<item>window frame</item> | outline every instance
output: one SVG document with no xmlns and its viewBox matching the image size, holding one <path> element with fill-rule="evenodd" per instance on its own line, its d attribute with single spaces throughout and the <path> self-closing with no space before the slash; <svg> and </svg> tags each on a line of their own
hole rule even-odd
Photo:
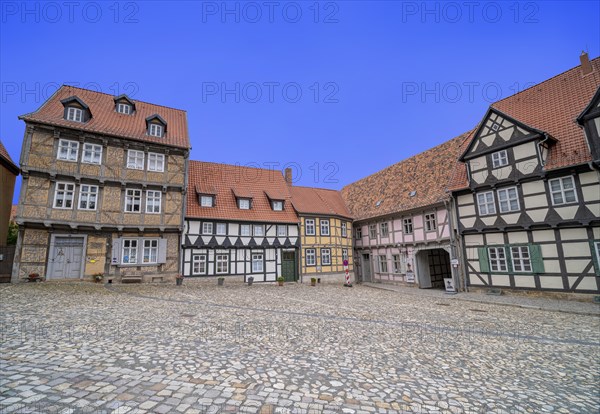
<svg viewBox="0 0 600 414">
<path fill-rule="evenodd" d="M 389 273 L 388 263 L 387 260 L 387 256 L 385 255 L 377 255 L 378 259 L 377 261 L 379 273 Z M 385 271 L 384 269 L 385 267 Z"/>
<path fill-rule="evenodd" d="M 387 222 L 384 222 L 380 223 L 380 233 L 382 238 L 386 238 L 389 237 L 389 223 Z"/>
<path fill-rule="evenodd" d="M 139 257 L 139 244 L 140 238 L 123 238 L 121 246 L 121 264 L 130 265 L 136 265 L 140 263 L 138 263 Z M 133 262 L 128 259 L 125 263 L 125 249 L 129 250 L 128 258 L 131 257 L 132 247 L 132 242 L 135 242 L 135 261 Z M 126 242 L 130 242 L 130 246 L 126 247 Z"/>
<path fill-rule="evenodd" d="M 253 236 L 258 237 L 265 237 L 265 230 L 264 225 L 260 224 L 254 224 L 252 227 L 252 232 Z M 257 234 L 256 228 L 257 229 L 259 229 L 260 227 L 260 233 L 262 234 Z"/>
<path fill-rule="evenodd" d="M 392 257 L 392 264 L 393 270 L 392 268 L 394 274 L 401 274 L 402 267 L 401 266 L 401 255 L 399 254 L 393 254 Z"/>
<path fill-rule="evenodd" d="M 488 191 L 482 192 L 476 194 L 477 203 L 479 216 L 484 216 L 493 215 L 497 214 L 496 208 L 494 191 Z M 484 196 L 484 204 L 481 203 L 480 196 Z M 487 200 L 486 197 L 487 195 L 491 195 L 491 201 Z M 482 212 L 482 206 L 485 207 L 485 213 Z M 490 204 L 494 210 L 490 212 Z"/>
<path fill-rule="evenodd" d="M 250 199 L 246 198 L 239 198 L 238 201 L 238 208 L 241 210 L 250 210 L 251 208 L 251 203 Z M 247 207 L 243 207 L 242 204 L 243 202 L 245 206 L 246 202 L 247 203 Z"/>
<path fill-rule="evenodd" d="M 80 184 L 79 192 L 78 205 L 78 210 L 91 211 L 95 211 L 97 210 L 99 195 L 99 186 L 95 185 L 85 184 Z M 82 200 L 86 202 L 89 207 L 90 202 L 90 198 L 92 195 L 95 196 L 94 203 L 94 208 L 85 207 L 85 208 L 81 207 Z M 95 188 L 95 192 L 91 192 L 92 188 Z M 89 187 L 87 191 L 84 190 L 85 187 Z M 86 198 L 85 201 L 84 197 Z"/>
<path fill-rule="evenodd" d="M 75 183 L 68 182 L 64 182 L 56 182 L 55 187 L 53 204 L 53 209 L 72 210 L 74 206 L 75 196 Z M 59 200 L 58 196 L 59 192 L 63 192 L 62 201 L 63 206 L 58 206 L 57 203 Z M 69 199 L 71 203 L 71 207 L 66 207 L 64 206 Z M 66 195 L 71 193 L 70 200 Z M 62 190 L 58 187 L 63 186 L 65 187 Z M 67 189 L 70 187 L 72 188 L 71 190 Z"/>
<path fill-rule="evenodd" d="M 346 260 L 348 261 L 348 265 L 349 263 L 349 255 L 348 248 L 342 248 L 342 263 L 343 265 L 343 261 Z"/>
<path fill-rule="evenodd" d="M 148 127 L 148 135 L 154 137 L 162 138 L 164 134 L 164 126 L 160 124 L 156 123 L 150 123 Z"/>
<path fill-rule="evenodd" d="M 192 275 L 202 275 L 207 274 L 207 267 L 208 269 L 207 260 L 207 254 L 203 253 L 199 253 L 201 254 L 193 254 L 192 257 Z M 200 265 L 203 264 L 204 266 L 204 271 L 200 271 Z M 198 271 L 196 271 L 196 265 L 198 265 Z M 205 259 L 201 259 L 202 256 Z"/>
<path fill-rule="evenodd" d="M 305 219 L 305 235 L 310 236 L 315 236 L 316 234 L 316 223 L 315 219 Z M 309 228 L 312 228 L 312 231 L 310 232 L 309 233 Z"/>
<path fill-rule="evenodd" d="M 162 192 L 157 190 L 146 190 L 146 200 L 145 213 L 150 214 L 160 214 L 162 211 Z M 150 206 L 154 207 L 152 208 L 158 207 L 158 211 L 149 211 Z M 158 194 L 158 197 L 155 195 Z M 158 202 L 158 204 L 155 203 Z M 151 196 L 152 193 L 152 198 Z"/>
<path fill-rule="evenodd" d="M 215 274 L 225 274 L 229 273 L 229 261 L 230 257 L 229 254 L 221 253 L 219 254 L 215 254 Z M 219 271 L 219 264 L 224 265 L 226 269 L 221 268 L 221 271 Z M 220 259 L 220 258 L 224 258 L 223 257 L 227 259 L 225 261 L 221 260 Z"/>
<path fill-rule="evenodd" d="M 159 238 L 143 238 L 142 241 L 142 262 L 141 264 L 145 265 L 158 264 L 159 256 Z M 156 251 L 154 256 L 155 260 L 153 261 L 149 258 L 152 258 L 152 251 Z M 148 261 L 146 261 L 146 252 L 148 249 Z M 148 242 L 151 246 L 146 246 Z M 155 246 L 152 245 L 155 244 Z"/>
<path fill-rule="evenodd" d="M 164 172 L 165 168 L 165 154 L 158 153 L 152 152 L 148 152 L 147 157 L 147 171 L 154 172 Z M 151 162 L 154 161 L 155 165 L 153 170 L 151 167 Z M 158 168 L 159 162 L 160 159 L 160 169 Z M 156 159 L 152 160 L 152 158 Z"/>
<path fill-rule="evenodd" d="M 320 250 L 321 262 L 321 266 L 330 266 L 332 265 L 332 261 L 331 248 L 321 248 Z M 328 257 L 328 262 L 325 261 L 325 257 Z"/>
<path fill-rule="evenodd" d="M 126 103 L 117 103 L 117 105 L 116 112 L 119 113 L 127 115 L 131 115 L 133 111 L 131 110 L 133 109 L 131 105 Z M 127 111 L 121 110 L 123 108 L 127 108 Z"/>
<path fill-rule="evenodd" d="M 331 236 L 330 227 L 330 220 L 328 219 L 319 219 L 319 222 L 320 236 Z M 326 231 L 323 230 L 325 229 Z"/>
<path fill-rule="evenodd" d="M 404 234 L 413 234 L 414 230 L 412 217 L 408 218 L 404 218 L 403 221 L 403 230 Z"/>
<path fill-rule="evenodd" d="M 578 200 L 576 188 L 576 184 L 575 180 L 573 176 L 566 176 L 550 179 L 548 181 L 548 187 L 550 194 L 551 202 L 553 206 L 560 205 L 565 205 L 574 204 L 578 203 Z M 566 191 L 573 191 L 574 201 L 566 201 Z M 560 187 L 559 191 L 554 191 L 552 188 L 552 182 L 558 182 Z M 556 204 L 554 196 L 558 192 L 562 198 L 562 202 Z M 564 184 L 565 180 L 570 180 L 572 187 L 568 189 L 565 189 Z"/>
<path fill-rule="evenodd" d="M 432 212 L 434 213 L 427 213 L 424 215 L 424 219 L 425 231 L 428 232 L 435 232 L 437 229 L 437 216 L 436 212 Z"/>
<path fill-rule="evenodd" d="M 345 238 L 347 238 L 347 229 L 348 227 L 346 222 L 344 221 L 342 221 L 341 226 L 341 236 Z"/>
<path fill-rule="evenodd" d="M 279 200 L 274 200 L 271 202 L 272 210 L 275 211 L 283 211 L 283 205 L 284 205 L 283 201 Z M 276 206 L 280 206 L 280 208 L 276 208 Z"/>
<path fill-rule="evenodd" d="M 263 273 L 264 271 L 264 254 L 262 253 L 251 253 L 251 273 Z M 255 264 L 260 264 L 260 269 L 255 269 Z"/>
<path fill-rule="evenodd" d="M 509 163 L 508 158 L 508 154 L 506 149 L 498 151 L 497 151 L 491 154 L 492 161 L 492 165 L 493 169 L 500 168 L 508 165 Z M 498 156 L 497 158 L 494 156 Z"/>
<path fill-rule="evenodd" d="M 491 272 L 502 272 L 504 273 L 509 272 L 508 263 L 508 258 L 506 254 L 506 246 L 491 246 L 487 247 L 488 251 L 488 259 Z M 493 259 L 492 255 L 492 251 L 495 251 Z M 504 265 L 504 269 L 502 269 L 502 262 Z M 502 255 L 497 254 L 502 251 Z M 496 265 L 496 268 L 493 266 Z"/>
<path fill-rule="evenodd" d="M 202 222 L 201 234 L 204 235 L 213 235 L 214 227 L 213 223 L 211 222 Z"/>
<path fill-rule="evenodd" d="M 215 233 L 216 235 L 225 236 L 228 234 L 228 227 L 227 223 L 216 223 L 215 229 Z M 221 226 L 222 226 L 224 227 L 224 231 L 222 232 L 221 233 L 219 229 Z"/>
<path fill-rule="evenodd" d="M 375 224 L 370 224 L 368 228 L 369 235 L 369 239 L 372 240 L 376 239 L 377 237 L 377 225 Z"/>
<path fill-rule="evenodd" d="M 139 150 L 127 149 L 127 155 L 126 168 L 134 170 L 144 170 L 145 162 L 145 152 Z M 134 159 L 134 164 L 129 160 Z M 140 159 L 141 157 L 141 162 L 140 163 Z"/>
<path fill-rule="evenodd" d="M 138 214 L 142 213 L 142 203 L 143 191 L 140 189 L 127 189 L 126 187 L 125 194 L 125 202 L 124 211 L 125 213 Z M 135 201 L 138 200 L 138 204 L 139 208 L 138 211 L 134 211 Z M 128 206 L 131 205 L 131 211 L 128 211 Z M 131 199 L 131 204 L 127 204 L 129 199 Z M 129 192 L 134 192 L 131 196 Z M 136 195 L 137 192 L 140 195 Z"/>
<path fill-rule="evenodd" d="M 240 236 L 245 237 L 252 237 L 252 226 L 249 224 L 240 224 Z M 241 230 L 244 229 L 248 229 L 248 230 L 247 234 L 243 234 L 245 233 Z"/>
<path fill-rule="evenodd" d="M 312 248 L 308 249 L 305 249 L 305 265 L 308 266 L 316 266 L 316 249 Z M 309 258 L 312 258 L 312 264 L 310 261 L 309 263 Z"/>
<path fill-rule="evenodd" d="M 214 207 L 214 198 L 213 196 L 205 195 L 201 195 L 200 198 L 200 206 L 203 207 L 210 208 Z M 205 205 L 203 201 L 207 199 L 211 200 L 210 201 L 210 205 Z"/>
<path fill-rule="evenodd" d="M 80 143 L 77 141 L 65 139 L 59 139 L 57 154 L 56 159 L 62 161 L 68 162 L 72 162 L 76 163 L 78 160 Z M 67 145 L 66 149 L 67 151 L 67 158 L 61 158 L 61 151 L 65 142 Z M 72 158 L 70 157 L 72 154 L 74 150 L 74 157 Z M 75 144 L 74 149 L 70 144 Z"/>
<path fill-rule="evenodd" d="M 96 165 L 102 165 L 103 146 L 99 144 L 88 143 L 84 143 L 82 151 L 81 162 L 85 164 Z M 90 146 L 93 148 L 90 150 L 91 154 L 91 160 L 86 160 L 86 146 Z M 99 158 L 98 162 L 94 162 L 94 156 L 97 152 Z"/>
<path fill-rule="evenodd" d="M 84 109 L 73 106 L 67 106 L 67 109 L 66 120 L 82 123 L 84 122 L 84 115 L 83 110 Z M 73 117 L 71 116 L 73 113 Z"/>
<path fill-rule="evenodd" d="M 512 269 L 513 273 L 533 273 L 533 264 L 531 258 L 531 253 L 528 245 L 520 245 L 518 246 L 509 246 L 511 259 Z M 522 254 L 522 249 L 526 249 L 526 258 Z M 524 262 L 528 262 L 529 269 L 524 268 L 527 264 Z M 521 269 L 522 270 L 517 270 L 517 263 Z M 515 259 L 515 248 L 517 251 L 517 256 Z"/>
<path fill-rule="evenodd" d="M 518 190 L 516 186 L 512 186 L 514 187 L 510 187 L 499 189 L 495 192 L 497 193 L 499 212 L 502 213 L 508 213 L 520 211 L 520 206 Z M 517 205 L 516 209 L 511 209 L 511 201 L 516 201 L 516 205 Z M 507 203 L 508 210 L 503 210 L 502 204 L 503 202 Z M 509 194 L 510 190 L 514 190 L 514 198 L 510 198 Z M 504 200 L 501 199 L 501 193 L 505 193 L 507 198 Z"/>
<path fill-rule="evenodd" d="M 355 231 L 355 236 L 356 240 L 362 240 L 362 227 L 357 227 Z"/>
<path fill-rule="evenodd" d="M 287 237 L 288 233 L 288 230 L 287 225 L 277 225 L 276 231 L 277 237 Z M 283 228 L 283 232 L 279 231 Z"/>
</svg>

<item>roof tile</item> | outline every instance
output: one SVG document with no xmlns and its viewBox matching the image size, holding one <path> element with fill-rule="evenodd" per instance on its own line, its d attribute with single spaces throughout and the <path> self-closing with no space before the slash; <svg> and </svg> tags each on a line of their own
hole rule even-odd
<svg viewBox="0 0 600 414">
<path fill-rule="evenodd" d="M 353 218 L 345 203 L 339 191 L 326 189 L 297 186 L 291 186 L 290 189 L 292 196 L 294 207 L 298 213 L 303 214 L 328 215 L 338 216 L 346 218 Z"/>
</svg>

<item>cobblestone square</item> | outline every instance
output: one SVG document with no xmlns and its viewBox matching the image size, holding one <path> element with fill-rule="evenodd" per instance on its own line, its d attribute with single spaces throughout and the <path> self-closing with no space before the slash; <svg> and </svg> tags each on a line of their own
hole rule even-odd
<svg viewBox="0 0 600 414">
<path fill-rule="evenodd" d="M 1 349 L 0 412 L 87 413 L 202 413 L 207 412 L 290 413 L 597 413 L 599 408 L 600 325 L 598 316 L 461 301 L 451 296 L 396 292 L 357 286 L 350 289 L 331 285 L 247 285 L 186 280 L 181 287 L 166 285 L 117 285 L 49 283 L 10 285 L 1 288 Z"/>
</svg>

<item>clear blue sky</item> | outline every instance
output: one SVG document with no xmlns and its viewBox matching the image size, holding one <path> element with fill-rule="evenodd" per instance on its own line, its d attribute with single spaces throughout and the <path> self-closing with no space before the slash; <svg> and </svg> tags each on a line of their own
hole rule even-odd
<svg viewBox="0 0 600 414">
<path fill-rule="evenodd" d="M 1 121 L 0 136 L 14 159 L 18 161 L 25 126 L 17 116 L 35 110 L 60 84 L 67 83 L 115 94 L 126 93 L 137 99 L 187 110 L 194 160 L 261 165 L 294 163 L 303 170 L 297 184 L 338 188 L 473 128 L 491 102 L 578 65 L 580 52 L 587 49 L 592 59 L 600 54 L 600 2 L 369 2 L 349 1 L 327 2 L 204 2 L 77 2 L 71 7 L 68 2 L 38 2 L 2 1 L 0 32 Z"/>
</svg>

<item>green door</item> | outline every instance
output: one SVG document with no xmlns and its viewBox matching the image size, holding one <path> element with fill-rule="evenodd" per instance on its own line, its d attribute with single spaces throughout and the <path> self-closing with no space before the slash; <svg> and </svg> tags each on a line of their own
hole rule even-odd
<svg viewBox="0 0 600 414">
<path fill-rule="evenodd" d="M 282 259 L 282 275 L 286 282 L 296 281 L 296 256 L 295 251 L 284 251 Z"/>
</svg>

